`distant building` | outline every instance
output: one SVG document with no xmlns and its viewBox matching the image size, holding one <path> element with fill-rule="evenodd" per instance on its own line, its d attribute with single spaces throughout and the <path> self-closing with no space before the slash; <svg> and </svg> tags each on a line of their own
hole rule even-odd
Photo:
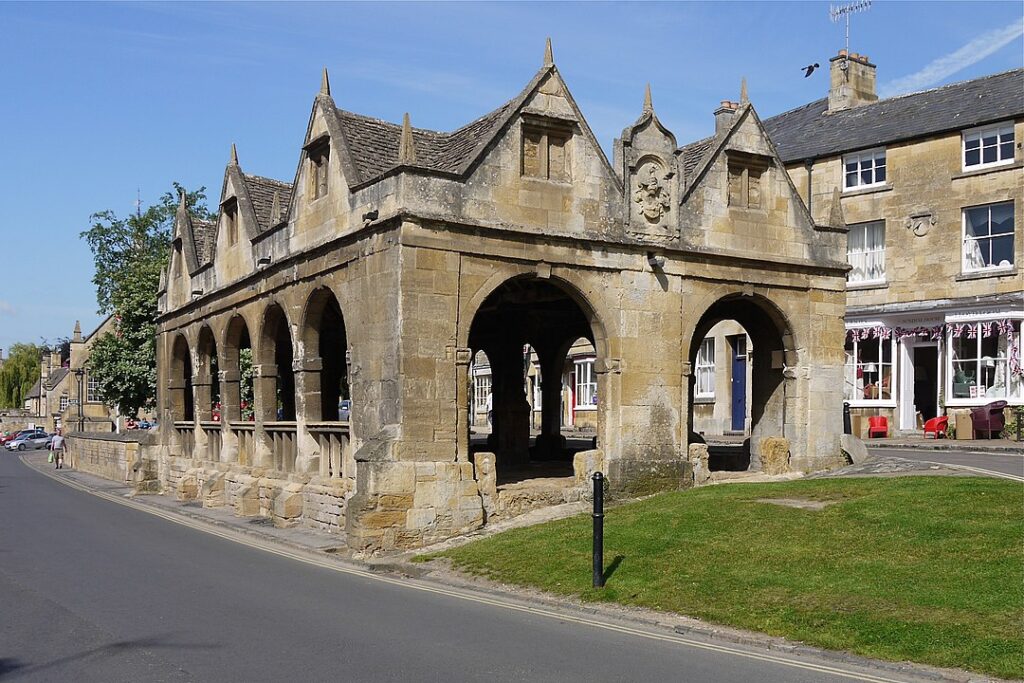
<svg viewBox="0 0 1024 683">
<path fill-rule="evenodd" d="M 917 432 L 922 421 L 956 407 L 971 407 L 1002 399 L 1012 404 L 1024 403 L 1024 375 L 1021 356 L 1021 324 L 1024 319 L 1024 240 L 1021 235 L 1024 194 L 1024 70 L 1020 69 L 879 101 L 875 90 L 876 67 L 863 55 L 841 53 L 831 60 L 829 96 L 766 120 L 765 125 L 800 194 L 818 223 L 843 221 L 849 228 L 844 394 L 855 416 L 887 415 L 891 431 Z M 711 434 L 736 428 L 743 402 L 734 396 L 745 385 L 728 380 L 739 366 L 724 331 L 706 340 L 716 379 L 708 381 L 727 394 L 716 394 L 695 410 L 695 429 Z M 726 426 L 714 416 L 729 413 L 732 420 Z M 686 147 L 692 151 L 707 143 L 702 141 Z"/>
</svg>

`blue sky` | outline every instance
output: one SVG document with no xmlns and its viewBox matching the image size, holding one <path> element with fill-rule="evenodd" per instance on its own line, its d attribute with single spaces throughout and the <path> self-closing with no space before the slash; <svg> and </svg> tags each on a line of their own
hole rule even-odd
<svg viewBox="0 0 1024 683">
<path fill-rule="evenodd" d="M 0 3 L 4 95 L 0 100 L 0 249 L 0 347 L 70 334 L 77 318 L 87 333 L 98 323 L 90 253 L 79 236 L 92 212 L 109 208 L 123 215 L 133 210 L 137 190 L 148 204 L 178 181 L 190 188 L 206 185 L 215 204 L 231 142 L 235 142 L 244 171 L 291 181 L 322 66 L 329 68 L 335 101 L 343 108 L 397 122 L 407 110 L 415 126 L 449 131 L 487 112 L 517 94 L 540 66 L 545 36 L 552 36 L 556 63 L 606 151 L 617 134 L 640 114 L 644 84 L 651 82 L 657 114 L 682 144 L 709 134 L 713 127 L 712 111 L 721 99 L 737 99 L 741 76 L 748 78 L 751 101 L 764 118 L 827 94 L 827 61 L 843 44 L 843 25 L 830 23 L 827 3 L 457 3 L 348 4 L 204 3 Z M 868 12 L 853 16 L 851 47 L 877 63 L 880 91 L 897 94 L 1024 66 L 1024 11 L 1020 2 L 876 2 Z M 824 68 L 805 80 L 800 68 L 814 61 Z"/>
</svg>

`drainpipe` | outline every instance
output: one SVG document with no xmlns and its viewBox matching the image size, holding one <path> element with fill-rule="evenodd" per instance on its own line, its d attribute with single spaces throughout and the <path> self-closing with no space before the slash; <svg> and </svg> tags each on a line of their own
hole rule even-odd
<svg viewBox="0 0 1024 683">
<path fill-rule="evenodd" d="M 813 158 L 809 158 L 804 161 L 807 174 L 807 202 L 806 202 L 808 211 L 813 217 L 812 208 L 812 178 Z"/>
</svg>

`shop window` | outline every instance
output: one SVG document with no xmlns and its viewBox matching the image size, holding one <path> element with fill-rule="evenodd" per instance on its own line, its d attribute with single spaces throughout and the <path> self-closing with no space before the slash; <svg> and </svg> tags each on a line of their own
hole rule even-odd
<svg viewBox="0 0 1024 683">
<path fill-rule="evenodd" d="M 844 371 L 844 399 L 851 402 L 891 401 L 893 396 L 894 359 L 893 338 L 858 338 L 849 336 L 845 347 L 846 359 Z"/>
<path fill-rule="evenodd" d="M 1000 324 L 996 322 L 972 322 L 952 326 L 949 333 L 949 358 L 950 396 L 954 399 L 978 399 L 983 401 L 1006 398 L 1020 399 L 1024 394 L 1024 378 L 1021 373 L 1021 356 L 1020 343 L 1021 323 L 1011 321 Z"/>
</svg>

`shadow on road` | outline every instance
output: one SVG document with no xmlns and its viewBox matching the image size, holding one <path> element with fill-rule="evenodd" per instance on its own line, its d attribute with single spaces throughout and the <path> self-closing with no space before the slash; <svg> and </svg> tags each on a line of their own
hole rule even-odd
<svg viewBox="0 0 1024 683">
<path fill-rule="evenodd" d="M 204 649 L 208 650 L 221 648 L 219 644 L 178 643 L 168 642 L 168 637 L 173 633 L 160 636 L 120 641 L 96 647 L 40 664 L 26 664 L 15 658 L 0 658 L 0 679 L 39 673 L 77 661 L 89 658 L 104 658 L 137 651 L 143 653 L 147 650 L 156 648 L 186 650 Z"/>
</svg>

